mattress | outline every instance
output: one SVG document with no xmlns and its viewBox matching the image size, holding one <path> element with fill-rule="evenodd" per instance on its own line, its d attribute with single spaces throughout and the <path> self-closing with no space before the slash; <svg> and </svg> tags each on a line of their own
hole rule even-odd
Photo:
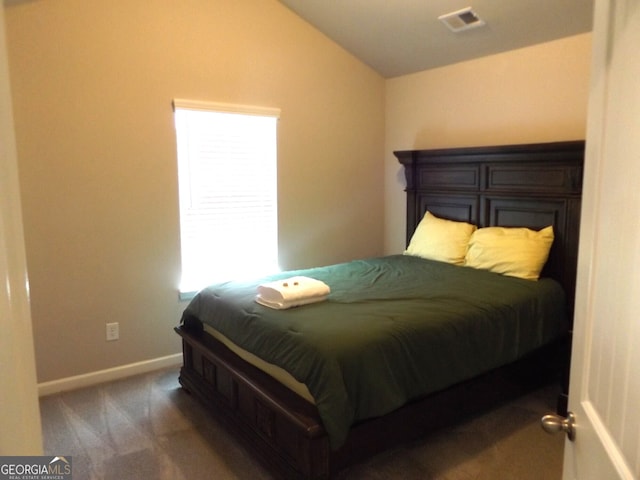
<svg viewBox="0 0 640 480">
<path fill-rule="evenodd" d="M 203 327 L 206 333 L 222 343 L 239 357 L 270 376 L 292 391 L 311 403 L 316 403 L 305 384 L 297 380 L 288 372 L 282 368 L 266 361 L 235 344 L 224 335 L 205 323 Z"/>
<path fill-rule="evenodd" d="M 182 322 L 200 322 L 221 334 L 229 342 L 259 359 L 280 369 L 306 388 L 315 402 L 333 448 L 339 447 L 344 441 L 351 425 L 361 420 L 386 414 L 413 399 L 445 388 L 514 361 L 566 332 L 567 320 L 565 296 L 560 285 L 552 279 L 525 280 L 405 255 L 394 255 L 317 268 L 287 272 L 249 282 L 229 282 L 211 286 L 198 293 L 185 310 Z M 257 286 L 264 282 L 287 278 L 294 275 L 304 275 L 324 281 L 332 288 L 326 301 L 282 311 L 270 309 L 254 302 Z"/>
</svg>

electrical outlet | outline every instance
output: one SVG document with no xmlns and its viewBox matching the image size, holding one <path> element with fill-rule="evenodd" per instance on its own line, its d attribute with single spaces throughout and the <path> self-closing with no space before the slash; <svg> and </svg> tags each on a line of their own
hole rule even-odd
<svg viewBox="0 0 640 480">
<path fill-rule="evenodd" d="M 118 340 L 119 338 L 119 325 L 118 321 L 113 323 L 107 323 L 106 326 L 106 339 L 107 341 L 111 341 Z"/>
</svg>

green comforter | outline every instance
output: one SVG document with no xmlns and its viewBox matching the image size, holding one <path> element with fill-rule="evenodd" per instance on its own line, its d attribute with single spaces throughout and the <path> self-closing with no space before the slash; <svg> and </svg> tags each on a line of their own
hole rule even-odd
<svg viewBox="0 0 640 480">
<path fill-rule="evenodd" d="M 385 414 L 422 395 L 437 391 L 517 359 L 566 331 L 565 297 L 561 287 L 554 280 L 529 281 L 404 255 L 395 255 L 318 268 L 286 272 L 253 282 L 229 282 L 205 288 L 193 299 L 184 312 L 183 322 L 195 318 L 215 328 L 241 347 L 286 370 L 299 381 L 305 383 L 313 396 L 333 449 L 343 444 L 350 427 L 356 421 Z M 331 293 L 326 301 L 287 310 L 272 310 L 254 302 L 258 283 L 304 274 L 323 281 L 331 287 Z"/>
</svg>

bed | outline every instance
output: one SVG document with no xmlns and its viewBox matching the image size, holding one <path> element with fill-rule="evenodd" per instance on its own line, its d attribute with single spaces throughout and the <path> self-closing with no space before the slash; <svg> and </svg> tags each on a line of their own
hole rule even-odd
<svg viewBox="0 0 640 480">
<path fill-rule="evenodd" d="M 521 393 L 556 378 L 558 382 L 560 414 L 566 406 L 567 368 L 576 267 L 584 141 L 537 144 L 395 152 L 406 177 L 408 252 L 417 227 L 427 216 L 488 231 L 486 227 L 529 228 L 538 233 L 551 226 L 555 237 L 539 280 L 534 281 L 410 255 L 394 255 L 281 274 L 249 282 L 233 282 L 204 289 L 187 307 L 177 331 L 183 342 L 183 365 L 180 372 L 180 385 L 204 402 L 278 478 L 328 478 L 350 464 Z M 285 280 L 294 274 L 322 279 L 332 286 L 326 301 L 282 311 L 265 308 L 254 301 L 256 286 L 266 281 Z"/>
</svg>

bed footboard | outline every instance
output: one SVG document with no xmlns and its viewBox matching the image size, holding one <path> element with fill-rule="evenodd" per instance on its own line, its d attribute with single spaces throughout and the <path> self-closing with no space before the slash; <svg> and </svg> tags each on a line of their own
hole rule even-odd
<svg viewBox="0 0 640 480">
<path fill-rule="evenodd" d="M 182 327 L 176 327 L 175 331 L 182 337 L 183 349 L 183 365 L 180 372 L 179 380 L 182 387 L 200 399 L 225 426 L 231 429 L 258 459 L 281 478 L 318 479 L 329 477 L 329 444 L 328 437 L 313 406 L 276 382 L 270 377 L 233 354 L 224 345 L 208 336 L 189 331 Z"/>
</svg>

